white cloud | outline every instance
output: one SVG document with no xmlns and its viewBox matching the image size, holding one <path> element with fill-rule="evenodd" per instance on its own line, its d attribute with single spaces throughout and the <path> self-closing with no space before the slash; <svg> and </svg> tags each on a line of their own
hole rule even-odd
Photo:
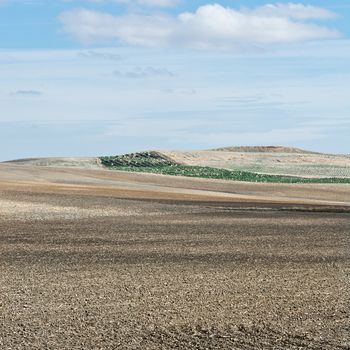
<svg viewBox="0 0 350 350">
<path fill-rule="evenodd" d="M 117 77 L 125 78 L 138 79 L 144 78 L 159 77 L 173 77 L 175 74 L 167 69 L 163 68 L 157 68 L 149 66 L 147 67 L 137 67 L 131 70 L 124 72 L 118 71 L 120 70 L 116 70 L 111 74 Z"/>
<path fill-rule="evenodd" d="M 177 5 L 180 2 L 177 0 L 138 0 L 137 2 L 142 5 L 153 6 L 165 7 L 169 7 Z"/>
<path fill-rule="evenodd" d="M 200 6 L 195 13 L 188 12 L 182 13 L 177 16 L 159 15 L 138 15 L 130 14 L 122 16 L 115 16 L 105 12 L 99 12 L 83 9 L 77 9 L 65 12 L 60 17 L 64 30 L 84 42 L 113 41 L 130 45 L 154 47 L 178 46 L 192 48 L 232 48 L 243 45 L 276 44 L 338 38 L 340 33 L 325 26 L 306 21 L 312 19 L 323 19 L 332 17 L 334 14 L 322 8 L 295 4 L 281 5 L 268 5 L 251 10 L 244 9 L 238 10 L 215 4 Z"/>
<path fill-rule="evenodd" d="M 88 58 L 86 59 L 100 60 L 122 61 L 122 57 L 120 55 L 112 53 L 99 52 L 91 50 L 89 51 L 80 52 L 77 54 L 81 57 Z"/>
<path fill-rule="evenodd" d="M 117 40 L 137 46 L 166 46 L 175 28 L 169 28 L 170 22 L 173 22 L 171 18 L 162 16 L 144 16 L 132 15 L 116 17 L 107 13 L 91 11 L 83 9 L 81 10 L 74 10 L 63 13 L 60 18 L 64 26 L 64 30 L 74 35 L 80 40 L 84 42 L 91 42 L 111 40 Z"/>
<path fill-rule="evenodd" d="M 12 95 L 21 96 L 41 96 L 42 94 L 42 92 L 37 90 L 17 90 L 16 92 L 12 93 Z"/>
<path fill-rule="evenodd" d="M 255 13 L 264 16 L 274 16 L 292 18 L 299 20 L 314 19 L 326 19 L 335 18 L 336 14 L 326 9 L 319 7 L 308 5 L 290 3 L 286 4 L 278 3 L 276 4 L 268 4 L 264 6 L 258 7 L 255 11 Z"/>
</svg>

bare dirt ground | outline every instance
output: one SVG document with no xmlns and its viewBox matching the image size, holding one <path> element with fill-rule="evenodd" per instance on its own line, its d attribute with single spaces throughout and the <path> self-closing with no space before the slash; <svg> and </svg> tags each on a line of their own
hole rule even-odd
<svg viewBox="0 0 350 350">
<path fill-rule="evenodd" d="M 350 185 L 292 185 L 254 184 L 92 170 L 25 167 L 0 164 L 0 350 L 43 349 L 297 349 L 350 349 L 350 249 Z"/>
</svg>

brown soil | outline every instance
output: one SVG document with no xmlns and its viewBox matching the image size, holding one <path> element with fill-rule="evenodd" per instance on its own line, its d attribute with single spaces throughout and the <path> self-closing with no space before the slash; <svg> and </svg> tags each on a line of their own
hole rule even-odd
<svg viewBox="0 0 350 350">
<path fill-rule="evenodd" d="M 336 349 L 350 349 L 349 317 L 350 237 L 349 186 L 299 185 L 269 185 L 236 183 L 90 170 L 33 168 L 4 165 L 0 167 L 0 349 L 68 349 Z"/>
</svg>

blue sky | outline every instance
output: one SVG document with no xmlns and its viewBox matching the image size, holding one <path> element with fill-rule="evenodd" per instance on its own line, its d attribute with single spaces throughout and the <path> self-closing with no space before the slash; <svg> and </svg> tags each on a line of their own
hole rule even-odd
<svg viewBox="0 0 350 350">
<path fill-rule="evenodd" d="M 295 2 L 237 1 L 133 0 L 0 0 L 0 107 L 0 160 L 26 157 L 111 154 L 148 149 L 196 149 L 235 145 L 289 145 L 327 152 L 350 153 L 350 39 L 350 4 L 347 0 Z"/>
</svg>

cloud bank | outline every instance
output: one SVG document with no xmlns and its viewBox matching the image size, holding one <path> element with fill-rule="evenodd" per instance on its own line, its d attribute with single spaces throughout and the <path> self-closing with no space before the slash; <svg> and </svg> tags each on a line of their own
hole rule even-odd
<svg viewBox="0 0 350 350">
<path fill-rule="evenodd" d="M 127 72 L 122 72 L 118 70 L 116 70 L 111 74 L 117 77 L 127 78 L 138 79 L 144 78 L 161 77 L 173 77 L 175 74 L 167 69 L 163 68 L 157 68 L 149 66 L 150 67 L 137 67 L 132 70 L 126 71 Z"/>
<path fill-rule="evenodd" d="M 323 25 L 319 25 L 318 21 L 334 18 L 335 14 L 323 8 L 290 3 L 286 4 L 267 5 L 251 9 L 245 8 L 238 10 L 217 4 L 200 6 L 195 12 L 184 12 L 174 16 L 163 14 L 144 15 L 140 14 L 113 15 L 106 12 L 101 12 L 84 9 L 75 9 L 61 13 L 60 18 L 64 31 L 72 35 L 82 42 L 90 43 L 101 42 L 112 42 L 134 46 L 155 47 L 180 47 L 202 49 L 220 48 L 225 49 L 235 48 L 244 45 L 262 45 L 290 43 L 326 39 L 334 39 L 340 37 L 340 32 Z"/>
<path fill-rule="evenodd" d="M 12 95 L 21 96 L 41 96 L 42 94 L 42 92 L 37 90 L 18 90 L 13 93 L 12 94 Z"/>
</svg>

